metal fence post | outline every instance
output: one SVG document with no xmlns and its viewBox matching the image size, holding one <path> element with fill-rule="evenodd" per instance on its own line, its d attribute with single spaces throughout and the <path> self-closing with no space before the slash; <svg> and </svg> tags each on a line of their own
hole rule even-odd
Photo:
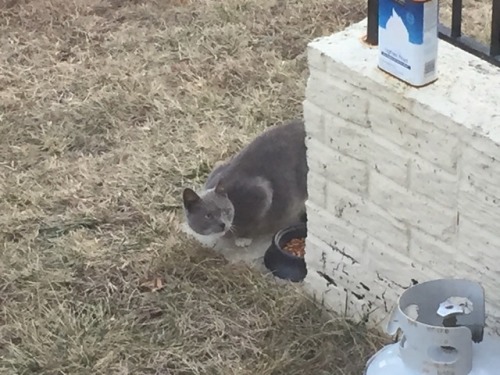
<svg viewBox="0 0 500 375">
<path fill-rule="evenodd" d="M 367 20 L 367 35 L 366 42 L 371 45 L 377 46 L 378 44 L 378 0 L 368 0 L 367 15 L 368 13 Z"/>
<path fill-rule="evenodd" d="M 461 28 L 462 22 L 462 8 L 463 10 L 462 0 L 453 0 L 452 3 L 452 9 L 451 32 L 451 37 L 455 38 L 459 38 L 462 34 Z"/>
<path fill-rule="evenodd" d="M 500 58 L 500 0 L 492 0 L 493 2 L 492 14 L 491 35 L 490 51 L 490 55 L 494 57 Z"/>
</svg>

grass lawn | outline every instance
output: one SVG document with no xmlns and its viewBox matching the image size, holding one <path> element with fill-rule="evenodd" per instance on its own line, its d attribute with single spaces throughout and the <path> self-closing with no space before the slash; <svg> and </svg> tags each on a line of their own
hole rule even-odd
<svg viewBox="0 0 500 375">
<path fill-rule="evenodd" d="M 0 0 L 0 374 L 253 374 L 317 374 L 360 375 L 367 357 L 377 349 L 382 340 L 376 333 L 328 316 L 296 287 L 279 285 L 243 265 L 228 264 L 224 259 L 186 239 L 179 230 L 181 214 L 179 197 L 182 187 L 199 185 L 217 160 L 229 156 L 266 127 L 300 115 L 307 73 L 305 46 L 313 37 L 330 34 L 364 17 L 364 0 L 287 0 Z"/>
</svg>

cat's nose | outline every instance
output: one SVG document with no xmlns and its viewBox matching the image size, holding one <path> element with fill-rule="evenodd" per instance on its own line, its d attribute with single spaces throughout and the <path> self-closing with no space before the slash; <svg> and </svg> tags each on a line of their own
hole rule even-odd
<svg viewBox="0 0 500 375">
<path fill-rule="evenodd" d="M 224 231 L 226 228 L 226 224 L 224 223 L 220 223 L 219 225 L 221 230 Z"/>
</svg>

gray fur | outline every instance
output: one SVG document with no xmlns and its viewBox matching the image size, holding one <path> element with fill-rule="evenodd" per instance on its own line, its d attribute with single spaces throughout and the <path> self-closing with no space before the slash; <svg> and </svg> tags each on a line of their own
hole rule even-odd
<svg viewBox="0 0 500 375">
<path fill-rule="evenodd" d="M 230 230 L 239 238 L 251 238 L 257 235 L 272 233 L 288 225 L 297 223 L 305 211 L 305 201 L 307 197 L 307 169 L 304 124 L 298 119 L 285 124 L 273 127 L 264 132 L 231 159 L 218 165 L 209 175 L 204 187 L 204 191 L 198 195 L 190 189 L 185 189 L 183 196 L 185 212 L 189 227 L 196 233 L 207 236 L 222 236 Z"/>
</svg>

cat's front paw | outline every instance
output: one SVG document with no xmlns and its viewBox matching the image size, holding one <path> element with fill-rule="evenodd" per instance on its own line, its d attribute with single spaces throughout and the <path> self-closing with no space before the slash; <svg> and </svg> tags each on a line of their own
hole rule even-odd
<svg viewBox="0 0 500 375">
<path fill-rule="evenodd" d="M 252 239 L 248 238 L 236 238 L 235 241 L 235 245 L 238 247 L 247 247 L 252 243 Z"/>
</svg>

